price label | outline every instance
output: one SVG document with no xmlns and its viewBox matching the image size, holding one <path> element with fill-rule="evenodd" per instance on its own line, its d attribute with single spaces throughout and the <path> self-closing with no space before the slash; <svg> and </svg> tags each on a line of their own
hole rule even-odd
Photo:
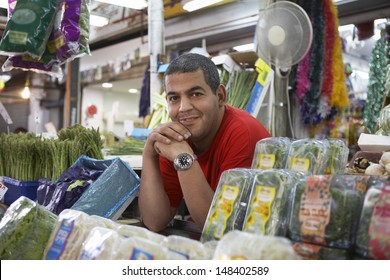
<svg viewBox="0 0 390 280">
<path fill-rule="evenodd" d="M 8 189 L 5 185 L 0 182 L 0 200 L 3 198 Z"/>
</svg>

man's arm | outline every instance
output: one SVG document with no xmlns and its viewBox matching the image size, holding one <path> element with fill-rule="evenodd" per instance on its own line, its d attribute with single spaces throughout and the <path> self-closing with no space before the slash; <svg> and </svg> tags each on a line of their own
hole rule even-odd
<svg viewBox="0 0 390 280">
<path fill-rule="evenodd" d="M 143 222 L 150 230 L 157 232 L 165 228 L 173 218 L 176 212 L 175 208 L 171 207 L 169 198 L 164 188 L 159 165 L 159 155 L 156 150 L 155 144 L 160 142 L 169 145 L 173 139 L 180 141 L 189 137 L 190 135 L 189 131 L 183 126 L 177 123 L 172 122 L 158 126 L 150 135 L 149 135 L 144 148 L 142 163 L 142 171 L 139 198 L 138 203 Z"/>
</svg>

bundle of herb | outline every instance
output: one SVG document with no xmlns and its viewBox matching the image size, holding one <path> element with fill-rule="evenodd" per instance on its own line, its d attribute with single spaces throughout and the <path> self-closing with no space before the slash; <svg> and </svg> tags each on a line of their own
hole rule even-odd
<svg viewBox="0 0 390 280">
<path fill-rule="evenodd" d="M 310 138 L 296 140 L 291 143 L 289 152 L 286 164 L 286 168 L 289 169 L 315 175 L 325 174 L 329 164 L 330 154 L 330 148 L 329 141 L 325 139 L 322 140 Z"/>
<path fill-rule="evenodd" d="M 286 236 L 288 223 L 289 200 L 291 202 L 292 187 L 296 178 L 293 171 L 278 169 L 274 169 L 272 170 L 265 170 L 256 174 L 253 180 L 251 193 L 245 218 L 243 229 L 245 231 L 263 235 Z"/>
<path fill-rule="evenodd" d="M 329 166 L 326 173 L 329 174 L 343 174 L 347 165 L 348 161 L 349 149 L 345 141 L 341 139 L 329 139 L 331 157 L 329 162 Z"/>
<path fill-rule="evenodd" d="M 254 86 L 256 82 L 257 76 L 257 72 L 252 70 L 248 70 L 244 71 L 234 71 L 230 78 L 233 79 L 229 87 L 226 103 L 236 108 L 245 109 L 248 103 Z"/>
<path fill-rule="evenodd" d="M 262 139 L 257 142 L 254 154 L 252 165 L 252 169 L 273 169 L 271 168 L 280 169 L 285 168 L 288 154 L 291 142 L 290 138 L 284 137 L 271 137 Z"/>
<path fill-rule="evenodd" d="M 253 178 L 253 173 L 251 173 L 249 169 L 237 168 L 224 171 L 221 176 L 218 186 L 214 195 L 212 203 L 205 223 L 201 237 L 202 242 L 213 240 L 219 240 L 225 233 L 235 229 L 241 230 L 243 225 L 246 208 L 250 191 L 251 182 Z"/>
</svg>

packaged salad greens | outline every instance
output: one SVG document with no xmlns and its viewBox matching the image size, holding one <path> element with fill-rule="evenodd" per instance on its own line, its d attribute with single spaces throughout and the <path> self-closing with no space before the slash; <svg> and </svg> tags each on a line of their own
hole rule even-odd
<svg viewBox="0 0 390 280">
<path fill-rule="evenodd" d="M 252 169 L 273 169 L 271 168 L 280 169 L 285 168 L 288 154 L 291 142 L 290 138 L 284 137 L 271 137 L 262 139 L 257 142 L 254 154 L 252 165 Z"/>
<path fill-rule="evenodd" d="M 252 170 L 241 168 L 237 168 L 224 171 L 221 176 L 204 226 L 201 237 L 202 242 L 208 241 L 213 239 L 218 240 L 227 232 L 231 230 L 237 229 L 241 230 L 243 225 L 246 208 L 250 192 L 250 188 L 254 170 Z"/>
<path fill-rule="evenodd" d="M 309 243 L 335 248 L 346 249 L 351 248 L 355 241 L 355 234 L 362 204 L 362 193 L 356 188 L 354 180 L 350 180 L 350 175 L 312 175 L 303 177 L 296 185 L 288 233 L 289 237 L 294 241 Z"/>
<path fill-rule="evenodd" d="M 286 168 L 291 170 L 303 172 L 309 174 L 317 175 L 324 174 L 328 168 L 330 156 L 331 154 L 329 141 L 325 139 L 322 140 L 310 138 L 306 138 L 304 139 L 296 140 L 291 143 L 286 164 Z"/>
<path fill-rule="evenodd" d="M 0 259 L 5 260 L 41 260 L 50 236 L 55 227 L 57 216 L 38 204 L 26 197 L 22 196 L 12 203 L 1 220 L 0 225 Z"/>
<path fill-rule="evenodd" d="M 214 260 L 296 260 L 300 259 L 293 249 L 291 241 L 284 237 L 270 236 L 264 236 L 251 233 L 234 230 L 224 235 L 220 241 L 219 241 L 213 257 Z"/>
<path fill-rule="evenodd" d="M 265 235 L 269 235 L 286 236 L 288 223 L 288 214 L 293 187 L 295 184 L 298 176 L 295 176 L 295 172 L 290 170 L 276 169 L 259 171 L 254 177 L 244 223 L 243 231 Z"/>
<path fill-rule="evenodd" d="M 331 157 L 330 158 L 329 165 L 326 173 L 329 174 L 344 174 L 344 172 L 348 162 L 349 149 L 345 141 L 341 139 L 329 139 Z"/>
<path fill-rule="evenodd" d="M 365 197 L 358 228 L 356 242 L 356 252 L 361 256 L 365 258 L 376 259 L 390 259 L 390 238 L 389 234 L 390 224 L 390 182 L 384 179 L 379 180 L 368 189 Z"/>
<path fill-rule="evenodd" d="M 160 244 L 164 241 L 165 237 L 165 236 L 162 235 L 151 231 L 145 228 L 132 225 L 119 225 L 117 229 L 116 229 L 118 233 L 125 237 L 138 237 L 147 239 L 159 244 Z"/>
</svg>

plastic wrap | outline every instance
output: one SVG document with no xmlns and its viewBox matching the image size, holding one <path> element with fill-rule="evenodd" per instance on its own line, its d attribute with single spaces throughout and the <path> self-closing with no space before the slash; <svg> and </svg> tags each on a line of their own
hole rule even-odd
<svg viewBox="0 0 390 280">
<path fill-rule="evenodd" d="M 95 227 L 116 228 L 116 223 L 110 220 L 97 216 L 90 216 L 80 211 L 70 209 L 66 209 L 60 213 L 54 230 L 50 237 L 48 244 L 45 250 L 45 259 L 51 259 L 74 260 L 78 258 L 82 248 L 82 244 L 87 237 L 91 230 Z"/>
<path fill-rule="evenodd" d="M 118 233 L 125 237 L 138 237 L 150 240 L 158 244 L 160 244 L 164 241 L 165 237 L 165 236 L 162 235 L 151 231 L 145 228 L 131 225 L 119 225 L 117 229 Z"/>
<path fill-rule="evenodd" d="M 122 237 L 121 240 L 121 244 L 116 256 L 117 259 L 128 260 L 183 260 L 187 259 L 183 255 L 170 250 L 163 246 L 152 241 L 138 237 L 132 237 L 128 238 Z"/>
<path fill-rule="evenodd" d="M 328 167 L 330 156 L 331 154 L 329 141 L 325 139 L 323 140 L 308 138 L 304 139 L 296 140 L 291 143 L 286 164 L 286 168 L 291 170 L 303 172 L 309 174 L 318 175 L 325 174 Z"/>
<path fill-rule="evenodd" d="M 127 163 L 118 158 L 107 160 L 97 160 L 82 155 L 72 166 L 84 166 L 93 169 L 100 170 L 104 170 L 103 174 L 95 181 L 90 186 L 75 203 L 71 208 L 72 209 L 82 211 L 91 215 L 96 215 L 115 220 L 118 218 L 135 197 L 139 190 L 140 180 L 138 175 L 131 168 Z"/>
<path fill-rule="evenodd" d="M 286 236 L 289 219 L 288 213 L 292 196 L 293 187 L 298 176 L 295 176 L 295 172 L 289 170 L 275 169 L 270 170 L 265 170 L 258 173 L 254 177 L 251 189 L 252 189 L 245 218 L 243 229 L 244 231 L 263 235 L 269 235 Z"/>
<path fill-rule="evenodd" d="M 209 259 L 210 256 L 208 255 L 204 246 L 201 242 L 195 240 L 180 236 L 172 235 L 165 238 L 162 245 L 166 247 L 170 250 L 178 253 L 183 255 L 186 259 L 191 260 L 204 260 Z"/>
<path fill-rule="evenodd" d="M 318 245 L 297 242 L 293 246 L 295 252 L 305 260 L 346 260 L 351 258 L 350 252 L 349 250 L 341 249 L 330 248 Z"/>
<path fill-rule="evenodd" d="M 220 240 L 214 254 L 213 259 L 216 260 L 296 260 L 301 258 L 293 251 L 292 243 L 287 238 L 274 236 L 264 236 L 235 230 L 228 233 Z"/>
<path fill-rule="evenodd" d="M 363 195 L 361 191 L 357 189 L 356 182 L 353 175 L 313 175 L 311 176 L 306 176 L 297 183 L 294 196 L 291 217 L 289 227 L 289 237 L 295 241 L 316 244 L 333 248 L 348 249 L 354 244 L 356 231 L 362 203 Z"/>
<path fill-rule="evenodd" d="M 10 205 L 0 223 L 0 259 L 4 260 L 8 259 L 17 260 L 39 260 L 43 258 L 44 251 L 48 242 L 50 236 L 56 224 L 57 216 L 38 204 L 23 196 Z"/>
<path fill-rule="evenodd" d="M 252 165 L 252 169 L 270 169 L 274 168 L 279 169 L 285 168 L 288 154 L 291 142 L 290 138 L 284 137 L 271 137 L 262 139 L 257 142 L 254 154 Z"/>
<path fill-rule="evenodd" d="M 329 174 L 344 174 L 346 168 L 348 163 L 349 149 L 345 141 L 341 139 L 331 139 L 329 140 L 331 156 L 329 163 L 329 166 L 326 173 Z"/>
<path fill-rule="evenodd" d="M 376 183 L 369 188 L 366 194 L 361 214 L 357 233 L 356 244 L 356 251 L 361 257 L 376 259 L 390 259 L 390 241 L 389 237 L 390 219 L 390 183 L 384 179 L 378 179 Z"/>
<path fill-rule="evenodd" d="M 121 236 L 114 230 L 102 227 L 94 227 L 86 238 L 82 245 L 82 249 L 78 259 L 83 260 L 112 260 L 116 259 L 116 254 L 120 247 L 121 243 Z"/>
<path fill-rule="evenodd" d="M 251 181 L 254 173 L 252 173 L 249 169 L 237 168 L 224 171 L 221 176 L 209 210 L 208 214 L 202 233 L 201 238 L 202 242 L 208 241 L 213 239 L 218 240 L 228 231 L 236 229 L 242 229 L 246 210 L 250 192 Z"/>
<path fill-rule="evenodd" d="M 386 136 L 390 136 L 390 104 L 386 106 L 380 111 L 379 119 L 378 117 L 378 123 L 379 127 L 382 132 L 381 136 L 382 135 Z"/>
</svg>

